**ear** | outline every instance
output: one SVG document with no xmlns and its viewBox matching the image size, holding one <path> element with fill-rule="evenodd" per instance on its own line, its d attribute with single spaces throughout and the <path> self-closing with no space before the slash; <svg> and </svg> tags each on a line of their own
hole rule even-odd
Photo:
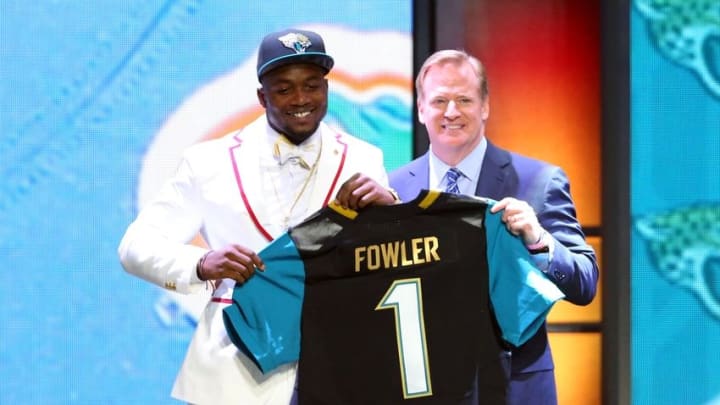
<svg viewBox="0 0 720 405">
<path fill-rule="evenodd" d="M 482 120 L 485 121 L 489 118 L 490 106 L 489 100 L 489 96 L 486 96 L 484 102 L 483 100 L 482 115 Z"/>
<path fill-rule="evenodd" d="M 423 117 L 424 111 L 423 104 L 421 100 L 419 98 L 416 103 L 417 104 L 418 116 L 418 120 L 421 124 L 425 125 L 425 121 Z"/>
<path fill-rule="evenodd" d="M 257 96 L 259 102 L 263 108 L 266 108 L 266 101 L 264 92 L 262 87 L 259 87 L 256 92 Z"/>
</svg>

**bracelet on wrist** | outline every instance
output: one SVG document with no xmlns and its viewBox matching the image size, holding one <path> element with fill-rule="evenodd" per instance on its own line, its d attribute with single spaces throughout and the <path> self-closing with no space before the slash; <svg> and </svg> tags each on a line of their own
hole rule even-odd
<svg viewBox="0 0 720 405">
<path fill-rule="evenodd" d="M 213 251 L 211 250 L 203 254 L 203 255 L 198 261 L 196 265 L 196 275 L 199 280 L 203 281 L 207 281 L 202 275 L 202 269 L 204 262 L 209 254 Z"/>
<path fill-rule="evenodd" d="M 547 231 L 543 230 L 542 231 L 538 239 L 535 243 L 528 245 L 526 245 L 526 248 L 531 252 L 535 252 L 539 253 L 542 252 L 546 252 L 548 248 L 548 244 L 546 242 L 545 238 L 547 234 Z"/>
</svg>

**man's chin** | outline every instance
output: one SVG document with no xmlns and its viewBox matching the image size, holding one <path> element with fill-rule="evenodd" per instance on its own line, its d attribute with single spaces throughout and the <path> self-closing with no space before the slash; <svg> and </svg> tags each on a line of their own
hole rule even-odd
<svg viewBox="0 0 720 405">
<path fill-rule="evenodd" d="M 449 144 L 461 144 L 467 141 L 469 137 L 464 131 L 458 130 L 446 130 L 441 134 L 440 139 Z"/>
<path fill-rule="evenodd" d="M 311 129 L 304 126 L 300 127 L 290 127 L 285 135 L 288 139 L 297 144 L 301 143 L 311 136 L 311 135 L 315 133 L 319 126 L 319 123 L 314 125 Z"/>
</svg>

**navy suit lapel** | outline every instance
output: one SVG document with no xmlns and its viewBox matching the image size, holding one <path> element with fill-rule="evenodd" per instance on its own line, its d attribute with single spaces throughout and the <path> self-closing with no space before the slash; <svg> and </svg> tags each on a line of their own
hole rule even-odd
<svg viewBox="0 0 720 405">
<path fill-rule="evenodd" d="M 420 190 L 429 188 L 429 162 L 428 152 L 412 161 L 406 166 L 390 174 L 390 186 L 395 189 L 402 201 L 411 201 L 419 194 Z"/>
<path fill-rule="evenodd" d="M 488 140 L 487 148 L 481 169 L 480 176 L 476 190 L 476 196 L 487 197 L 498 200 L 504 197 L 514 195 L 517 190 L 518 180 L 517 174 L 511 165 L 512 161 L 510 153 L 493 145 Z"/>
</svg>

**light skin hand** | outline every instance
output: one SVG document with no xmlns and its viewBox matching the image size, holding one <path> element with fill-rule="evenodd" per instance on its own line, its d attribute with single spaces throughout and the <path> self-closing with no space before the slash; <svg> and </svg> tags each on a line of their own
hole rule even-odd
<svg viewBox="0 0 720 405">
<path fill-rule="evenodd" d="M 265 267 L 264 263 L 258 255 L 253 251 L 243 246 L 231 244 L 217 250 L 210 251 L 203 262 L 199 271 L 203 280 L 209 280 L 232 279 L 241 284 L 247 281 L 254 273 L 255 269 L 264 271 Z"/>
<path fill-rule="evenodd" d="M 336 201 L 341 207 L 357 210 L 365 207 L 369 205 L 390 205 L 395 203 L 395 199 L 391 193 L 378 183 L 369 177 L 360 173 L 356 173 L 343 183 L 336 196 Z"/>
<path fill-rule="evenodd" d="M 512 234 L 521 237 L 526 245 L 530 245 L 537 242 L 541 237 L 543 230 L 532 207 L 527 202 L 515 199 L 516 198 L 506 197 L 499 201 L 491 207 L 491 212 L 494 213 L 504 210 L 501 220 Z"/>
</svg>

